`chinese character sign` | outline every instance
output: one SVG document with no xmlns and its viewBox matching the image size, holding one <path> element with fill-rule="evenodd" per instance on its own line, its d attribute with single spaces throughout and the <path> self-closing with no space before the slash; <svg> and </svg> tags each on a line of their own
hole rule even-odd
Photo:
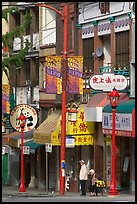
<svg viewBox="0 0 137 204">
<path fill-rule="evenodd" d="M 83 57 L 81 56 L 70 56 L 72 57 L 68 57 L 68 94 L 83 94 L 83 82 L 82 78 L 83 68 Z"/>
<path fill-rule="evenodd" d="M 132 114 L 120 114 L 116 113 L 116 130 L 131 131 L 132 131 Z M 103 117 L 102 122 L 103 120 L 102 124 L 102 128 L 108 129 L 112 129 L 112 114 L 110 113 L 103 113 L 102 115 Z"/>
<path fill-rule="evenodd" d="M 8 85 L 4 84 L 3 86 L 2 84 L 2 113 L 5 113 L 10 114 L 10 104 L 9 100 L 10 90 L 10 85 Z"/>
<path fill-rule="evenodd" d="M 89 134 L 94 134 L 94 122 L 88 122 L 84 120 L 84 107 L 81 107 L 78 109 L 78 113 L 77 120 L 76 122 L 69 122 L 67 123 L 66 134 L 69 135 L 74 135 Z"/>
<path fill-rule="evenodd" d="M 45 65 L 45 93 L 50 94 L 61 94 L 61 87 L 62 89 L 61 84 L 61 56 L 48 56 L 44 59 L 46 60 Z"/>
<path fill-rule="evenodd" d="M 110 74 L 111 73 L 107 74 L 94 75 L 90 78 L 90 82 L 89 83 L 91 88 L 96 90 L 111 91 L 112 91 L 115 86 L 116 90 L 122 90 L 126 88 L 127 86 L 127 81 L 126 77 L 125 77 L 122 75 L 118 75 Z"/>
</svg>

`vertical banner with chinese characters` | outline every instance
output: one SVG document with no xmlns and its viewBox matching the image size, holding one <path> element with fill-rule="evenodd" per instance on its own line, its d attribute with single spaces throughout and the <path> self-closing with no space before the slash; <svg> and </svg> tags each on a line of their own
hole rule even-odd
<svg viewBox="0 0 137 204">
<path fill-rule="evenodd" d="M 48 56 L 44 59 L 46 60 L 45 65 L 45 93 L 50 94 L 61 94 L 61 86 L 62 88 L 61 83 L 61 56 Z"/>
<path fill-rule="evenodd" d="M 82 78 L 83 68 L 83 57 L 81 56 L 70 56 L 72 57 L 68 57 L 68 94 L 83 94 L 83 82 Z"/>
<path fill-rule="evenodd" d="M 2 87 L 2 113 L 6 113 L 9 114 L 10 112 L 10 104 L 9 100 L 10 92 L 10 85 L 6 84 L 3 84 Z"/>
</svg>

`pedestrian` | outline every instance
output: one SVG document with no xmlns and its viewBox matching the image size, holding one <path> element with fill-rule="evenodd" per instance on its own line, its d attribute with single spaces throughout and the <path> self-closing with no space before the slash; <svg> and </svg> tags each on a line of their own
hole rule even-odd
<svg viewBox="0 0 137 204">
<path fill-rule="evenodd" d="M 98 180 L 96 176 L 95 170 L 93 169 L 92 168 L 89 172 L 88 184 L 88 188 L 89 190 L 90 196 L 95 196 L 96 194 L 96 181 Z"/>
<path fill-rule="evenodd" d="M 81 196 L 85 196 L 86 194 L 86 184 L 88 177 L 88 173 L 86 165 L 84 161 L 85 160 L 80 160 L 79 162 L 81 166 L 80 168 L 79 177 L 81 188 Z"/>
</svg>

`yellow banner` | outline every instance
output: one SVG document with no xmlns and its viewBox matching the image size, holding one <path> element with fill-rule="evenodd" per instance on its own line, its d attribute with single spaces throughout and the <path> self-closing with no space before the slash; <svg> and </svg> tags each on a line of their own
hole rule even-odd
<svg viewBox="0 0 137 204">
<path fill-rule="evenodd" d="M 94 144 L 94 140 L 93 135 L 79 135 L 75 136 L 72 136 L 72 138 L 75 138 L 74 147 L 76 144 L 76 146 L 80 145 L 84 146 L 82 145 L 92 145 Z M 53 132 L 51 136 L 51 142 L 53 146 L 60 146 L 61 144 L 61 135 L 56 132 Z"/>
<path fill-rule="evenodd" d="M 94 141 L 93 139 L 93 135 L 81 135 L 83 136 L 79 135 L 80 136 L 76 135 L 78 136 L 74 136 L 75 140 L 75 145 L 78 145 L 76 146 L 81 145 L 93 145 Z"/>
</svg>

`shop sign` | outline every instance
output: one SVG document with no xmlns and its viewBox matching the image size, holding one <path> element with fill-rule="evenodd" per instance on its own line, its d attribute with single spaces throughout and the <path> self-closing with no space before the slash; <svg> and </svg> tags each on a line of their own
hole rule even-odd
<svg viewBox="0 0 137 204">
<path fill-rule="evenodd" d="M 23 154 L 30 154 L 30 150 L 29 146 L 23 146 Z"/>
<path fill-rule="evenodd" d="M 25 87 L 17 87 L 16 90 L 17 94 L 16 92 L 16 102 L 17 106 L 19 104 L 26 104 L 27 102 L 27 88 Z"/>
<path fill-rule="evenodd" d="M 51 143 L 46 143 L 45 146 L 46 153 L 47 152 L 51 153 L 52 151 L 52 144 Z"/>
<path fill-rule="evenodd" d="M 130 131 L 116 130 L 115 131 L 115 135 L 127 137 L 135 137 L 131 134 L 133 133 Z M 102 133 L 105 134 L 112 135 L 112 130 L 108 129 L 102 129 Z"/>
<path fill-rule="evenodd" d="M 27 132 L 32 130 L 36 126 L 38 119 L 36 110 L 31 106 L 26 104 L 22 104 L 15 106 L 13 110 L 11 111 L 10 116 L 10 122 L 13 128 L 18 131 L 21 132 L 20 121 L 18 119 L 21 114 L 22 114 L 26 117 L 26 121 L 24 129 L 24 132 Z"/>
<path fill-rule="evenodd" d="M 66 137 L 66 147 L 70 147 L 70 148 L 75 146 L 75 138 L 73 137 Z"/>
<path fill-rule="evenodd" d="M 76 135 L 78 136 L 73 136 L 75 139 L 75 145 L 93 145 L 94 140 L 93 139 L 93 135 Z"/>
<path fill-rule="evenodd" d="M 93 145 L 94 142 L 93 135 L 72 135 L 74 136 L 69 137 L 71 136 L 66 136 L 66 147 L 73 147 L 79 145 Z M 51 138 L 52 142 L 52 145 L 59 146 L 61 145 L 61 135 L 59 134 L 54 135 L 56 134 L 52 135 L 52 140 Z"/>
<path fill-rule="evenodd" d="M 89 84 L 92 89 L 99 90 L 103 90 L 105 93 L 105 91 L 109 92 L 107 91 L 112 91 L 115 86 L 116 91 L 117 90 L 122 90 L 126 88 L 127 86 L 127 80 L 125 76 L 121 75 L 116 75 L 109 73 L 107 74 L 102 74 L 94 75 L 90 78 L 89 83 Z"/>
<path fill-rule="evenodd" d="M 66 131 L 66 135 L 89 135 L 94 134 L 94 122 L 88 122 L 84 120 L 84 107 L 80 107 L 82 108 L 78 109 L 77 121 L 75 122 L 68 122 L 67 125 Z"/>
<path fill-rule="evenodd" d="M 132 131 L 132 114 L 128 114 L 116 113 L 116 130 L 131 131 Z M 102 128 L 107 129 L 112 129 L 112 113 L 104 113 L 103 111 L 102 116 L 103 117 L 102 119 L 103 123 L 102 121 Z"/>
</svg>

